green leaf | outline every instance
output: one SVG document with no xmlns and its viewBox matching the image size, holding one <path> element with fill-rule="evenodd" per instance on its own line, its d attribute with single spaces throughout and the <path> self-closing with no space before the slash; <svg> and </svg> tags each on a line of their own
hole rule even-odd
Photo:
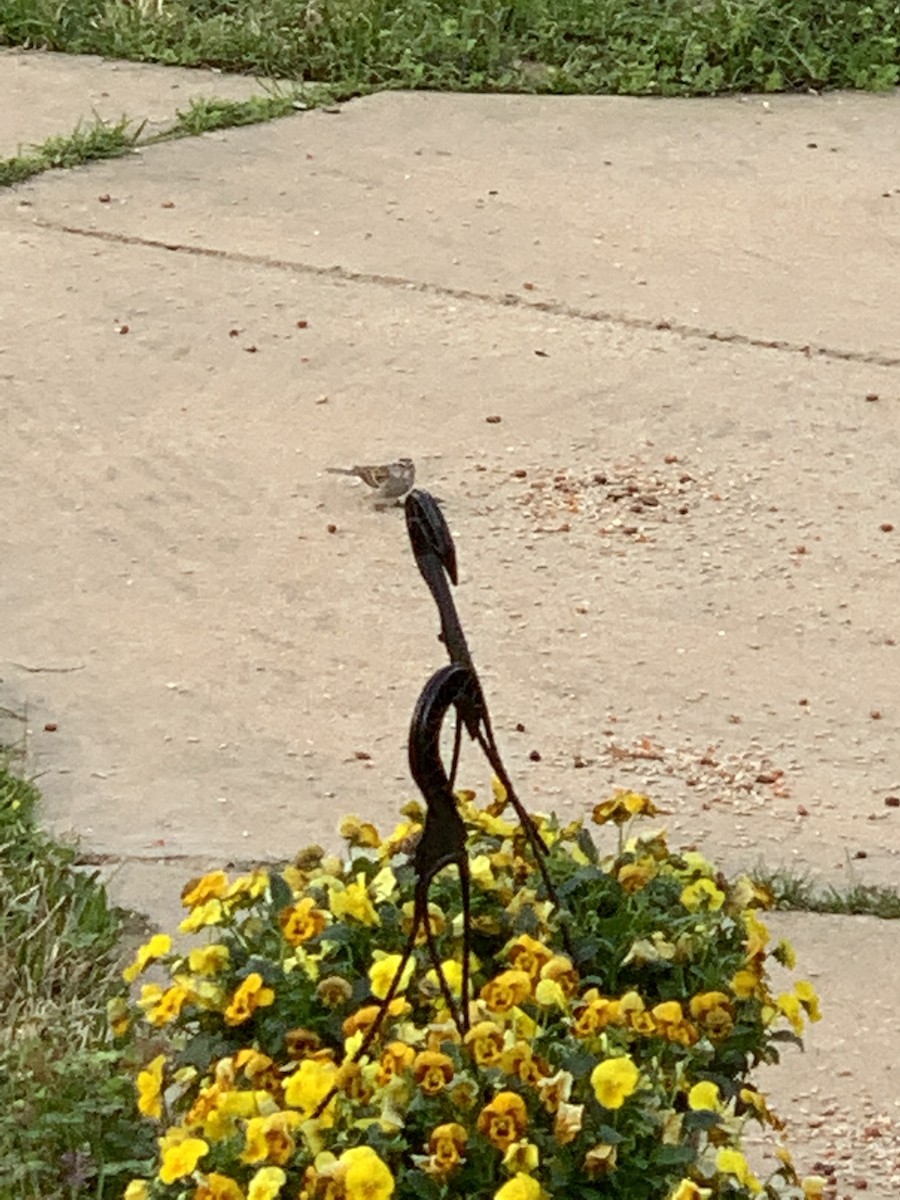
<svg viewBox="0 0 900 1200">
<path fill-rule="evenodd" d="M 695 1151 L 693 1147 L 688 1145 L 662 1145 L 654 1152 L 653 1162 L 661 1166 L 673 1166 L 680 1167 L 692 1162 L 695 1156 Z"/>
<path fill-rule="evenodd" d="M 281 874 L 274 872 L 270 874 L 269 885 L 273 912 L 277 914 L 283 909 L 294 904 L 294 896 L 291 888 Z"/>
</svg>

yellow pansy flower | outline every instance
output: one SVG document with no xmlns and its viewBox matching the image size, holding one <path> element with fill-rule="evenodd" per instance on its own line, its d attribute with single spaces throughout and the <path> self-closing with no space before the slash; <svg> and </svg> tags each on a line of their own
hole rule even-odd
<svg viewBox="0 0 900 1200">
<path fill-rule="evenodd" d="M 508 1029 L 516 1040 L 534 1041 L 538 1027 L 536 1021 L 532 1018 L 522 1009 L 514 1006 L 508 1013 Z"/>
<path fill-rule="evenodd" d="M 208 1126 L 209 1117 L 216 1113 L 218 1104 L 221 1098 L 223 1090 L 217 1083 L 209 1086 L 201 1088 L 198 1095 L 183 1119 L 185 1127 L 192 1129 L 201 1129 L 205 1137 L 215 1140 L 224 1135 L 217 1129 L 215 1119 L 211 1130 Z"/>
<path fill-rule="evenodd" d="M 443 1052 L 426 1050 L 417 1054 L 412 1065 L 413 1073 L 417 1084 L 425 1094 L 430 1096 L 437 1095 L 453 1079 L 454 1069 L 452 1060 Z"/>
<path fill-rule="evenodd" d="M 500 1066 L 504 1050 L 504 1031 L 492 1021 L 478 1022 L 469 1029 L 464 1038 L 464 1042 L 469 1048 L 478 1066 L 483 1067 Z"/>
<path fill-rule="evenodd" d="M 784 993 L 778 996 L 776 1003 L 778 1010 L 787 1018 L 794 1030 L 798 1035 L 802 1033 L 804 1028 L 803 1008 L 795 993 Z"/>
<path fill-rule="evenodd" d="M 285 1080 L 284 1089 L 285 1102 L 293 1108 L 299 1109 L 303 1119 L 311 1117 L 330 1090 L 337 1083 L 339 1068 L 334 1062 L 327 1060 L 307 1059 L 302 1062 L 296 1071 Z"/>
<path fill-rule="evenodd" d="M 665 1037 L 674 1044 L 689 1047 L 694 1045 L 700 1040 L 700 1034 L 696 1024 L 686 1020 L 680 1024 L 672 1026 L 666 1026 L 662 1031 Z"/>
<path fill-rule="evenodd" d="M 221 899 L 226 893 L 228 886 L 228 878 L 225 872 L 220 869 L 189 881 L 184 887 L 181 894 L 181 901 L 183 906 L 192 909 L 207 902 L 212 899 Z"/>
<path fill-rule="evenodd" d="M 389 859 L 400 850 L 410 854 L 423 826 L 419 820 L 410 820 L 397 825 L 392 833 L 383 840 L 381 848 L 381 857 Z"/>
<path fill-rule="evenodd" d="M 622 995 L 618 1003 L 617 1021 L 639 1033 L 647 1035 L 656 1032 L 656 1023 L 651 1013 L 647 1011 L 643 1000 L 637 991 L 631 990 Z"/>
<path fill-rule="evenodd" d="M 594 1180 L 601 1179 L 610 1174 L 615 1170 L 617 1163 L 617 1149 L 614 1145 L 601 1142 L 590 1149 L 585 1156 L 583 1168 L 588 1177 Z"/>
<path fill-rule="evenodd" d="M 781 939 L 772 951 L 772 955 L 775 959 L 789 970 L 793 970 L 796 965 L 796 952 L 791 942 L 786 939 Z"/>
<path fill-rule="evenodd" d="M 315 901 L 310 897 L 305 897 L 294 905 L 284 908 L 279 915 L 279 922 L 285 939 L 291 946 L 298 946 L 322 933 L 327 924 L 327 915 L 316 907 Z"/>
<path fill-rule="evenodd" d="M 604 1107 L 610 1109 L 619 1109 L 626 1099 L 634 1093 L 638 1086 L 640 1075 L 638 1068 L 629 1055 L 605 1060 L 597 1065 L 591 1073 L 590 1081 L 597 1101 Z"/>
<path fill-rule="evenodd" d="M 222 1130 L 229 1129 L 227 1135 L 223 1132 L 222 1136 L 230 1136 L 234 1128 L 234 1120 L 240 1120 L 245 1122 L 257 1117 L 271 1115 L 280 1111 L 279 1107 L 272 1094 L 263 1089 L 255 1089 L 251 1091 L 227 1091 L 221 1096 L 216 1112 L 222 1119 Z"/>
<path fill-rule="evenodd" d="M 260 1111 L 260 1099 L 264 1101 L 265 1108 L 270 1111 L 272 1098 L 268 1092 L 255 1090 L 251 1091 L 236 1090 L 223 1092 L 218 1104 L 218 1110 L 222 1115 L 243 1121 L 247 1121 L 265 1114 Z"/>
<path fill-rule="evenodd" d="M 701 1081 L 692 1086 L 688 1095 L 688 1105 L 692 1111 L 709 1111 L 718 1112 L 721 1107 L 721 1095 L 718 1087 L 713 1081 Z"/>
<path fill-rule="evenodd" d="M 138 1096 L 138 1108 L 142 1115 L 152 1119 L 159 1120 L 162 1114 L 162 1084 L 164 1067 L 166 1062 L 166 1056 L 162 1054 L 152 1060 L 145 1069 L 138 1073 L 136 1084 Z"/>
<path fill-rule="evenodd" d="M 632 894 L 644 888 L 658 873 L 658 868 L 653 860 L 646 859 L 639 862 L 625 863 L 619 868 L 616 876 L 619 883 L 625 892 Z"/>
<path fill-rule="evenodd" d="M 615 1023 L 619 1020 L 619 1001 L 609 998 L 599 997 L 594 990 L 594 997 L 576 1012 L 572 1028 L 574 1036 L 583 1038 L 589 1037 L 603 1030 L 607 1025 Z"/>
<path fill-rule="evenodd" d="M 754 910 L 748 910 L 743 915 L 743 922 L 747 932 L 747 939 L 745 943 L 745 952 L 748 965 L 758 958 L 764 958 L 770 938 L 770 933 L 768 928 L 755 914 Z"/>
<path fill-rule="evenodd" d="M 343 1179 L 346 1200 L 389 1200 L 395 1189 L 395 1180 L 389 1168 L 371 1147 L 361 1146 L 344 1151 L 340 1157 L 338 1167 Z"/>
<path fill-rule="evenodd" d="M 368 971 L 372 994 L 377 998 L 382 1000 L 386 998 L 396 975 L 402 963 L 402 956 L 398 954 L 385 954 L 370 966 Z M 395 989 L 395 994 L 404 992 L 408 986 L 414 970 L 414 963 L 409 957 L 403 968 L 403 973 L 399 983 Z"/>
<path fill-rule="evenodd" d="M 417 1053 L 414 1048 L 401 1041 L 393 1041 L 386 1046 L 382 1052 L 379 1063 L 379 1068 L 375 1078 L 377 1086 L 384 1087 L 391 1079 L 402 1074 L 411 1067 Z"/>
<path fill-rule="evenodd" d="M 731 884 L 730 891 L 730 906 L 739 909 L 748 909 L 752 907 L 758 907 L 766 909 L 772 908 L 774 903 L 774 895 L 768 886 L 753 880 L 745 874 Z M 789 942 L 784 944 L 789 948 Z"/>
<path fill-rule="evenodd" d="M 709 877 L 713 876 L 714 870 L 711 864 L 703 855 L 696 851 L 683 851 L 680 856 L 685 865 L 685 870 L 680 872 L 681 877 L 694 877 L 702 875 Z"/>
<path fill-rule="evenodd" d="M 544 1108 L 551 1113 L 557 1111 L 561 1103 L 569 1101 L 574 1081 L 573 1075 L 569 1071 L 559 1070 L 553 1075 L 540 1078 L 536 1084 Z"/>
<path fill-rule="evenodd" d="M 301 1122 L 300 1114 L 292 1110 L 275 1112 L 267 1116 L 253 1117 L 248 1121 L 245 1134 L 246 1144 L 241 1156 L 243 1162 L 254 1164 L 267 1161 L 280 1166 L 286 1164 L 293 1154 L 295 1147 L 293 1131 Z"/>
<path fill-rule="evenodd" d="M 567 997 L 560 983 L 554 980 L 542 979 L 536 984 L 534 996 L 538 1005 L 544 1008 L 554 1008 L 565 1009 L 567 1005 Z"/>
<path fill-rule="evenodd" d="M 438 1175 L 447 1175 L 463 1162 L 463 1154 L 468 1136 L 464 1127 L 457 1123 L 449 1123 L 435 1127 L 430 1136 L 428 1146 L 430 1156 L 428 1173 Z"/>
<path fill-rule="evenodd" d="M 744 1155 L 740 1151 L 725 1147 L 718 1150 L 716 1158 L 716 1168 L 719 1173 L 735 1176 L 739 1183 L 755 1193 L 762 1192 L 762 1185 L 752 1172 Z"/>
<path fill-rule="evenodd" d="M 192 1174 L 200 1161 L 209 1151 L 209 1145 L 205 1140 L 189 1136 L 177 1141 L 163 1140 L 166 1144 L 162 1154 L 162 1160 L 158 1173 L 159 1180 L 165 1184 L 170 1184 Z"/>
<path fill-rule="evenodd" d="M 575 1105 L 561 1100 L 556 1112 L 554 1123 L 554 1137 L 559 1144 L 566 1145 L 572 1143 L 582 1129 L 584 1104 Z"/>
<path fill-rule="evenodd" d="M 308 885 L 310 879 L 310 875 L 308 871 L 300 868 L 295 864 L 290 864 L 281 871 L 281 877 L 288 886 L 295 897 L 299 897 L 303 895 Z"/>
<path fill-rule="evenodd" d="M 668 962 L 674 960 L 678 953 L 678 946 L 667 940 L 661 932 L 656 931 L 649 938 L 640 938 L 635 940 L 623 960 L 623 965 L 630 963 L 641 965 L 648 963 Z"/>
<path fill-rule="evenodd" d="M 385 865 L 371 879 L 368 886 L 369 893 L 375 903 L 382 903 L 388 900 L 393 894 L 397 886 L 396 876 L 390 865 Z"/>
<path fill-rule="evenodd" d="M 279 1195 L 287 1177 L 284 1171 L 279 1166 L 270 1166 L 259 1169 L 250 1181 L 246 1200 L 274 1200 Z"/>
<path fill-rule="evenodd" d="M 355 881 L 342 888 L 336 885 L 330 889 L 329 906 L 332 913 L 338 919 L 349 917 L 365 925 L 376 926 L 380 924 L 380 919 L 369 897 L 364 873 L 359 873 Z"/>
<path fill-rule="evenodd" d="M 504 1050 L 500 1065 L 504 1072 L 517 1077 L 524 1083 L 536 1084 L 544 1076 L 540 1065 L 535 1059 L 532 1048 L 526 1040 L 519 1040 Z"/>
<path fill-rule="evenodd" d="M 712 1193 L 711 1188 L 701 1187 L 692 1180 L 686 1178 L 681 1180 L 674 1190 L 671 1194 L 670 1200 L 708 1200 Z"/>
<path fill-rule="evenodd" d="M 253 972 L 243 980 L 236 990 L 224 1014 L 225 1023 L 230 1026 L 235 1026 L 248 1021 L 257 1008 L 270 1006 L 274 1001 L 274 991 L 264 985 L 262 977 L 259 973 Z"/>
<path fill-rule="evenodd" d="M 221 924 L 225 915 L 222 903 L 219 899 L 214 898 L 192 908 L 191 914 L 180 922 L 179 927 L 180 932 L 192 933 L 207 926 Z"/>
<path fill-rule="evenodd" d="M 131 1017 L 127 999 L 120 997 L 114 997 L 107 1001 L 107 1020 L 111 1031 L 115 1037 L 120 1037 L 127 1033 L 131 1025 Z"/>
<path fill-rule="evenodd" d="M 690 1002 L 690 1011 L 693 1018 L 701 1023 L 704 1028 L 714 1040 L 727 1036 L 733 1028 L 733 1009 L 730 999 L 723 992 L 714 991 L 695 995 Z"/>
<path fill-rule="evenodd" d="M 228 887 L 223 898 L 232 902 L 245 898 L 251 900 L 257 899 L 265 893 L 269 885 L 269 872 L 264 868 L 256 867 L 248 874 L 237 877 Z"/>
<path fill-rule="evenodd" d="M 228 966 L 230 959 L 229 947 L 221 943 L 213 943 L 206 946 L 196 948 L 190 951 L 188 958 L 188 964 L 190 971 L 203 976 L 209 976 L 217 974 Z"/>
<path fill-rule="evenodd" d="M 139 948 L 132 963 L 123 970 L 122 974 L 125 981 L 131 983 L 144 971 L 149 964 L 166 955 L 171 951 L 172 944 L 171 937 L 165 934 L 157 934 Z"/>
<path fill-rule="evenodd" d="M 577 993 L 579 985 L 579 976 L 570 960 L 565 955 L 555 955 L 543 965 L 540 971 L 540 979 L 545 980 L 550 980 L 559 984 L 566 997 L 572 997 Z"/>
<path fill-rule="evenodd" d="M 518 1094 L 502 1090 L 491 1102 L 482 1109 L 477 1119 L 477 1128 L 494 1146 L 505 1152 L 511 1144 L 520 1140 L 527 1126 L 528 1116 L 525 1102 Z"/>
<path fill-rule="evenodd" d="M 509 970 L 501 973 L 482 987 L 480 995 L 486 1006 L 492 1012 L 503 1013 L 520 1004 L 530 997 L 532 990 L 530 977 L 526 972 L 519 970 Z"/>
<path fill-rule="evenodd" d="M 341 819 L 339 826 L 339 834 L 349 845 L 362 848 L 379 848 L 381 841 L 377 828 L 373 824 L 363 821 L 355 815 L 347 815 Z"/>
<path fill-rule="evenodd" d="M 806 980 L 802 980 L 795 983 L 794 993 L 808 1016 L 811 1022 L 818 1022 L 821 1018 L 818 995 L 812 983 Z"/>
<path fill-rule="evenodd" d="M 512 968 L 525 972 L 534 983 L 540 977 L 542 968 L 554 957 L 554 953 L 542 943 L 527 934 L 522 934 L 509 945 L 506 952 Z"/>
<path fill-rule="evenodd" d="M 215 1082 L 218 1087 L 223 1090 L 227 1090 L 235 1087 L 235 1074 L 234 1061 L 232 1057 L 227 1056 L 218 1060 L 215 1065 Z"/>
<path fill-rule="evenodd" d="M 689 911 L 694 912 L 704 908 L 710 911 L 718 911 L 722 906 L 725 900 L 725 893 L 719 889 L 711 879 L 702 877 L 687 885 L 683 890 L 680 899 L 683 906 Z"/>
<path fill-rule="evenodd" d="M 660 812 L 648 797 L 637 793 L 624 791 L 618 794 L 610 800 L 600 803 L 593 808 L 592 820 L 599 825 L 611 821 L 617 825 L 622 825 L 637 815 L 655 816 Z"/>
<path fill-rule="evenodd" d="M 146 1018 L 149 1024 L 159 1028 L 176 1019 L 180 1014 L 184 1006 L 191 998 L 188 992 L 182 985 L 176 984 L 160 994 L 153 1005 L 146 1008 Z"/>
<path fill-rule="evenodd" d="M 234 1056 L 233 1065 L 235 1070 L 241 1070 L 247 1078 L 252 1080 L 264 1075 L 273 1065 L 273 1060 L 268 1056 L 254 1049 L 242 1049 Z"/>
<path fill-rule="evenodd" d="M 452 995 L 457 996 L 461 995 L 462 983 L 462 965 L 460 961 L 447 959 L 441 962 L 441 970 L 444 980 Z M 440 991 L 440 983 L 436 970 L 432 968 L 426 973 L 425 982 L 433 989 Z"/>
<path fill-rule="evenodd" d="M 435 937 L 442 935 L 447 927 L 447 920 L 444 912 L 436 903 L 428 902 L 428 915 L 430 928 Z M 408 901 L 403 904 L 400 910 L 402 915 L 402 930 L 407 936 L 411 933 L 416 913 L 416 906 L 414 901 Z M 424 945 L 427 940 L 424 928 L 424 923 L 420 922 L 416 937 L 416 945 Z"/>
<path fill-rule="evenodd" d="M 532 1143 L 524 1140 L 511 1143 L 506 1150 L 502 1161 L 504 1167 L 508 1170 L 518 1173 L 530 1174 L 539 1168 L 540 1156 L 538 1147 Z"/>
<path fill-rule="evenodd" d="M 528 1174 L 519 1173 L 504 1184 L 495 1192 L 493 1200 L 541 1200 L 543 1193 L 540 1183 Z"/>
<path fill-rule="evenodd" d="M 352 985 L 346 980 L 339 976 L 329 976 L 319 982 L 316 989 L 317 998 L 328 1007 L 334 1007 L 349 1000 L 352 995 Z"/>
<path fill-rule="evenodd" d="M 482 891 L 492 891 L 497 889 L 499 885 L 495 877 L 493 865 L 489 854 L 484 853 L 472 856 L 469 865 L 470 878 L 475 887 Z"/>
<path fill-rule="evenodd" d="M 684 1015 L 681 1004 L 675 1000 L 660 1002 L 651 1009 L 651 1014 L 658 1028 L 663 1031 L 672 1026 L 676 1026 L 682 1023 L 684 1019 Z"/>
<path fill-rule="evenodd" d="M 149 1184 L 144 1180 L 135 1180 L 130 1181 L 124 1192 L 123 1200 L 149 1200 Z"/>
<path fill-rule="evenodd" d="M 348 1016 L 342 1023 L 342 1029 L 345 1039 L 350 1039 L 359 1034 L 364 1034 L 378 1017 L 382 1008 L 378 1005 L 366 1005 Z M 403 997 L 398 996 L 393 998 L 387 1008 L 387 1016 L 392 1017 L 398 1017 L 410 1011 L 409 1002 Z"/>
<path fill-rule="evenodd" d="M 244 1192 L 236 1181 L 228 1176 L 213 1172 L 205 1176 L 202 1182 L 197 1188 L 193 1195 L 192 1200 L 245 1200 Z"/>
<path fill-rule="evenodd" d="M 746 999 L 759 993 L 760 979 L 756 972 L 746 968 L 737 971 L 730 981 L 730 986 L 736 997 L 740 999 Z"/>
</svg>

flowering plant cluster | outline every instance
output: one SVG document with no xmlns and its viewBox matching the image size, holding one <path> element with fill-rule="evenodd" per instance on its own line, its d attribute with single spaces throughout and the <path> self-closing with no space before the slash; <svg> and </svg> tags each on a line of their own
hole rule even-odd
<svg viewBox="0 0 900 1200">
<path fill-rule="evenodd" d="M 813 1195 L 814 1181 L 799 1181 L 785 1150 L 777 1173 L 762 1183 L 740 1149 L 746 1121 L 781 1128 L 749 1075 L 757 1063 L 777 1061 L 777 1044 L 818 1018 L 816 994 L 807 981 L 778 996 L 769 988 L 769 960 L 794 967 L 789 944 L 773 945 L 759 912 L 771 903 L 766 890 L 745 877 L 727 883 L 698 853 L 673 853 L 660 831 L 627 836 L 632 818 L 657 814 L 648 798 L 627 792 L 595 807 L 594 821 L 614 829 L 614 845 L 603 855 L 581 824 L 537 817 L 559 906 L 546 896 L 522 827 L 503 817 L 503 791 L 496 783 L 493 803 L 477 808 L 473 792 L 456 795 L 467 827 L 472 891 L 468 1031 L 458 1031 L 444 997 L 461 991 L 462 918 L 456 873 L 445 871 L 433 882 L 428 914 L 447 987 L 443 989 L 424 941 L 414 949 L 375 1039 L 358 1053 L 397 972 L 412 924 L 415 877 L 411 856 L 422 827 L 423 810 L 412 803 L 390 837 L 354 817 L 342 821 L 345 858 L 308 848 L 279 873 L 257 870 L 234 880 L 216 871 L 185 886 L 182 932 L 202 935 L 194 949 L 176 953 L 167 934 L 151 938 L 124 973 L 127 983 L 143 980 L 138 997 L 111 1006 L 114 1031 L 154 1046 L 136 1080 L 138 1108 L 159 1130 L 154 1173 L 129 1183 L 125 1200 L 525 1200 L 604 1197 L 638 1200 L 726 1200 Z"/>
</svg>

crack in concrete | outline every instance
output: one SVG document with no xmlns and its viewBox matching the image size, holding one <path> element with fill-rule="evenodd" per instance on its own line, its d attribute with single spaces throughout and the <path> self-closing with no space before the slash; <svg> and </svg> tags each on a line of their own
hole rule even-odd
<svg viewBox="0 0 900 1200">
<path fill-rule="evenodd" d="M 843 362 L 851 362 L 891 368 L 900 367 L 900 357 L 872 351 L 860 351 L 760 337 L 737 332 L 722 332 L 671 320 L 635 317 L 603 311 L 583 309 L 557 301 L 530 300 L 513 293 L 500 294 L 453 287 L 391 275 L 355 270 L 341 266 L 321 267 L 306 263 L 240 252 L 86 228 L 36 218 L 34 224 L 40 228 L 127 246 L 136 246 L 238 263 L 323 278 L 336 278 L 346 282 L 398 288 L 455 300 L 544 313 L 569 319 L 649 332 L 667 333 L 684 340 L 700 340 Z"/>
<path fill-rule="evenodd" d="M 234 870 L 245 872 L 262 867 L 275 868 L 283 868 L 290 864 L 291 858 L 279 858 L 263 857 L 255 859 L 241 859 L 229 858 L 222 863 L 221 857 L 214 854 L 186 853 L 176 853 L 152 855 L 126 855 L 98 852 L 85 852 L 78 855 L 74 860 L 74 865 L 81 867 L 119 867 L 134 864 L 154 866 L 165 866 L 175 864 L 193 864 L 199 869 L 204 869 L 203 865 L 215 861 L 215 869 Z"/>
</svg>

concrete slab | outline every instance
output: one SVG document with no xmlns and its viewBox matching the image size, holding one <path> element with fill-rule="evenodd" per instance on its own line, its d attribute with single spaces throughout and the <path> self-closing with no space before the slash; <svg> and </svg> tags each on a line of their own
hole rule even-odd
<svg viewBox="0 0 900 1200">
<path fill-rule="evenodd" d="M 732 863 L 798 864 L 825 878 L 893 883 L 900 854 L 892 750 L 900 701 L 896 610 L 886 602 L 900 550 L 881 524 L 897 521 L 896 370 L 649 333 L 274 266 L 87 239 L 31 225 L 26 211 L 3 234 L 2 257 L 21 284 L 0 315 L 7 434 L 3 481 L 4 705 L 29 711 L 51 821 L 80 831 L 97 852 L 282 857 L 310 840 L 333 841 L 335 809 L 360 809 L 387 822 L 410 791 L 403 746 L 409 714 L 421 683 L 441 661 L 431 605 L 408 554 L 401 513 L 373 513 L 355 488 L 321 472 L 325 465 L 413 453 L 423 482 L 444 497 L 460 543 L 460 600 L 512 768 L 533 805 L 581 812 L 618 785 L 648 788 L 668 806 L 673 831 Z M 468 781 L 487 783 L 481 764 L 470 759 Z"/>
<path fill-rule="evenodd" d="M 225 74 L 220 71 L 158 67 L 148 64 L 111 61 L 94 56 L 0 49 L 0 156 L 10 156 L 53 135 L 68 135 L 79 122 L 89 125 L 97 118 L 114 123 L 126 116 L 137 124 L 146 120 L 146 133 L 157 131 L 172 122 L 177 110 L 187 110 L 193 97 L 243 100 L 263 93 L 266 85 L 251 77 Z"/>
<path fill-rule="evenodd" d="M 660 101 L 610 97 L 536 97 L 383 93 L 345 106 L 340 115 L 318 112 L 208 140 L 200 168 L 194 142 L 148 152 L 138 159 L 46 182 L 25 193 L 41 220 L 110 233 L 366 273 L 548 305 L 562 316 L 608 314 L 626 322 L 673 326 L 870 358 L 900 361 L 900 324 L 895 299 L 900 243 L 900 91 L 885 96 L 841 95 Z"/>
<path fill-rule="evenodd" d="M 900 695 L 897 612 L 900 338 L 894 300 L 900 204 L 895 96 L 670 102 L 388 95 L 261 128 L 223 133 L 26 184 L 0 199 L 0 399 L 1 705 L 8 728 L 24 725 L 52 827 L 78 832 L 117 896 L 174 925 L 182 880 L 221 862 L 275 860 L 312 841 L 334 846 L 336 815 L 355 809 L 387 825 L 410 792 L 403 737 L 421 682 L 442 660 L 431 606 L 407 550 L 400 512 L 379 513 L 325 466 L 413 454 L 421 483 L 445 498 L 462 565 L 459 602 L 511 770 L 530 806 L 575 814 L 622 786 L 649 790 L 665 807 L 673 841 L 698 845 L 730 868 L 787 863 L 828 881 L 896 884 L 900 842 L 895 754 Z M 825 1020 L 767 1084 L 792 1122 L 799 1166 L 834 1165 L 841 1195 L 895 1196 L 899 1163 L 892 994 L 897 928 L 862 919 L 778 917 L 823 996 Z M 467 756 L 463 781 L 486 787 L 483 765 Z"/>
<path fill-rule="evenodd" d="M 807 1027 L 804 1053 L 786 1045 L 780 1065 L 759 1072 L 759 1081 L 775 1108 L 787 1121 L 785 1135 L 801 1172 L 817 1172 L 834 1183 L 825 1195 L 846 1198 L 864 1196 L 886 1200 L 900 1194 L 900 1039 L 894 1009 L 894 971 L 900 949 L 900 924 L 871 918 L 780 914 L 767 918 L 775 936 L 790 938 L 798 954 L 798 968 L 809 976 L 822 996 L 822 1021 Z"/>
</svg>

